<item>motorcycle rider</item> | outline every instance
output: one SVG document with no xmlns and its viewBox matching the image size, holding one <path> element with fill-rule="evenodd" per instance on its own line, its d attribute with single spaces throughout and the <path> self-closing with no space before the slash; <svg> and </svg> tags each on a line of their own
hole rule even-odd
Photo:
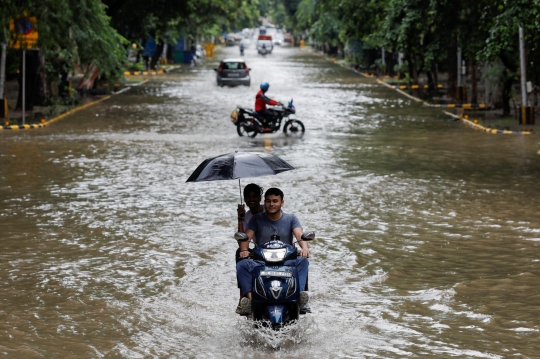
<svg viewBox="0 0 540 359">
<path fill-rule="evenodd" d="M 240 55 L 242 55 L 243 57 L 244 53 L 244 45 L 242 42 L 240 45 Z"/>
<path fill-rule="evenodd" d="M 262 118 L 263 126 L 268 127 L 271 121 L 273 121 L 272 117 L 272 113 L 267 109 L 267 104 L 273 106 L 278 105 L 282 105 L 281 102 L 276 101 L 270 98 L 265 95 L 269 88 L 269 84 L 267 82 L 263 82 L 260 86 L 260 91 L 257 93 L 255 101 L 255 113 Z"/>
<path fill-rule="evenodd" d="M 298 273 L 300 291 L 300 308 L 306 306 L 309 299 L 309 294 L 305 291 L 305 287 L 307 279 L 309 262 L 308 263 L 309 249 L 307 242 L 301 240 L 303 230 L 300 223 L 294 214 L 284 213 L 281 209 L 284 203 L 283 199 L 284 195 L 280 189 L 276 188 L 270 188 L 265 193 L 265 206 L 266 212 L 255 214 L 249 222 L 245 233 L 251 241 L 254 237 L 257 245 L 261 245 L 271 240 L 272 235 L 278 234 L 281 241 L 287 244 L 293 244 L 293 234 L 301 248 L 299 257 L 294 260 L 289 260 L 284 263 L 288 266 L 295 266 Z M 237 274 L 241 289 L 245 296 L 241 301 L 241 307 L 243 311 L 249 314 L 251 311 L 251 295 L 253 279 L 252 272 L 254 268 L 265 263 L 248 259 L 244 259 L 237 262 Z M 244 242 L 240 242 L 240 258 L 247 258 L 249 255 L 249 241 Z"/>
</svg>

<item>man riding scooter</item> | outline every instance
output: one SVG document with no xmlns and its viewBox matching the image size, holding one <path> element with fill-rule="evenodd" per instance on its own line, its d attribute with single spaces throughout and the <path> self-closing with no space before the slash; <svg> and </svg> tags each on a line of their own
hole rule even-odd
<svg viewBox="0 0 540 359">
<path fill-rule="evenodd" d="M 276 105 L 281 105 L 283 104 L 270 98 L 265 95 L 269 88 L 269 84 L 267 82 L 263 82 L 260 86 L 260 91 L 257 93 L 255 103 L 255 110 L 256 114 L 260 117 L 265 128 L 269 128 L 272 120 L 272 113 L 267 109 L 267 105 L 275 106 Z M 271 132 L 271 130 L 267 132 Z"/>
</svg>

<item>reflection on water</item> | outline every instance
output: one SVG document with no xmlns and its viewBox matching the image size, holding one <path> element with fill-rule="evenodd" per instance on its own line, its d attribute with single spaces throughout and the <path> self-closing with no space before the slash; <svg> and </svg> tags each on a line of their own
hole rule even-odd
<svg viewBox="0 0 540 359">
<path fill-rule="evenodd" d="M 0 254 L 0 354 L 11 358 L 66 357 L 259 357 L 270 358 L 347 357 L 400 358 L 405 356 L 478 358 L 535 357 L 540 350 L 540 288 L 538 248 L 540 244 L 538 142 L 534 136 L 492 136 L 470 130 L 434 109 L 422 107 L 389 90 L 319 57 L 296 49 L 278 48 L 271 57 L 257 57 L 254 50 L 246 49 L 246 60 L 252 70 L 252 83 L 271 82 L 270 96 L 286 102 L 294 97 L 298 117 L 307 127 L 303 140 L 287 138 L 282 133 L 240 139 L 228 116 L 237 104 L 251 108 L 257 87 L 217 88 L 212 64 L 160 77 L 42 130 L 0 133 L 0 222 L 2 250 Z M 285 192 L 285 209 L 297 215 L 305 228 L 318 232 L 311 245 L 310 274 L 313 314 L 307 315 L 285 335 L 253 330 L 251 324 L 234 313 L 237 294 L 233 255 L 237 182 L 184 183 L 203 159 L 236 150 L 273 152 L 297 168 L 275 176 L 241 180 L 243 185 L 254 181 L 266 188 L 279 185 Z M 236 56 L 236 48 L 226 48 L 216 58 Z"/>
</svg>

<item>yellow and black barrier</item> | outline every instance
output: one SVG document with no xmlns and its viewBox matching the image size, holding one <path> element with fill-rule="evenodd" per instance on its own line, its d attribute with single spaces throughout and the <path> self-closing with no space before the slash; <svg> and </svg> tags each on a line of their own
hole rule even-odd
<svg viewBox="0 0 540 359">
<path fill-rule="evenodd" d="M 489 128 L 477 123 L 477 120 L 470 120 L 466 118 L 462 115 L 457 115 L 446 111 L 442 111 L 446 114 L 458 120 L 460 120 L 466 125 L 475 129 L 492 134 L 501 134 L 524 135 L 530 135 L 533 133 L 530 131 L 517 131 L 497 129 Z"/>
<path fill-rule="evenodd" d="M 167 72 L 182 67 L 179 65 L 171 65 L 173 66 L 169 66 L 164 69 L 155 70 L 141 71 L 125 71 L 124 74 L 126 76 L 146 76 L 150 75 L 154 76 L 157 75 L 161 75 Z"/>
<path fill-rule="evenodd" d="M 405 85 L 399 85 L 398 88 L 404 90 L 404 89 L 417 90 L 426 90 L 430 88 L 430 86 L 428 85 L 409 85 L 411 86 Z M 437 88 L 443 88 L 443 85 L 438 83 Z"/>
<path fill-rule="evenodd" d="M 522 106 L 524 107 L 520 107 L 519 116 L 519 123 L 521 124 L 530 125 L 535 124 L 535 114 L 534 107 L 528 106 Z"/>
<path fill-rule="evenodd" d="M 41 128 L 45 127 L 45 123 L 42 123 L 38 124 L 34 124 L 16 125 L 12 125 L 2 126 L 1 125 L 0 130 L 21 130 L 30 129 Z"/>
<path fill-rule="evenodd" d="M 478 110 L 484 109 L 488 109 L 487 108 L 486 104 L 432 104 L 424 101 L 424 105 L 431 107 L 450 108 L 475 109 Z"/>
<path fill-rule="evenodd" d="M 128 71 L 124 72 L 125 77 L 126 76 L 130 76 L 130 75 L 134 76 L 145 75 L 143 76 L 154 75 L 160 75 L 164 73 L 164 70 L 159 70 L 155 71 Z"/>
</svg>

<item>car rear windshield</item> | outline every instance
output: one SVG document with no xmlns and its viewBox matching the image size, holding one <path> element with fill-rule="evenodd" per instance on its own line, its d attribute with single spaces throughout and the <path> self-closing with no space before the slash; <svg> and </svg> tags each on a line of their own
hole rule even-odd
<svg viewBox="0 0 540 359">
<path fill-rule="evenodd" d="M 241 62 L 224 62 L 222 65 L 222 69 L 228 70 L 232 70 L 245 69 L 245 63 Z"/>
</svg>

